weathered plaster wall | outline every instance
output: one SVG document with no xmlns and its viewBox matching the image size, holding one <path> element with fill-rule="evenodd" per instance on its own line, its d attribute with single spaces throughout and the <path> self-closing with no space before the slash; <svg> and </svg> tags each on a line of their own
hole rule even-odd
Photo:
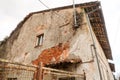
<svg viewBox="0 0 120 80">
<path fill-rule="evenodd" d="M 30 64 L 32 60 L 36 59 L 41 52 L 43 50 L 54 46 L 59 44 L 60 43 L 64 43 L 68 41 L 73 35 L 75 31 L 73 30 L 72 25 L 73 21 L 72 23 L 73 18 L 72 13 L 72 9 L 67 9 L 69 10 L 63 10 L 55 12 L 57 13 L 53 12 L 50 12 L 35 14 L 30 17 L 23 25 L 23 27 L 22 27 L 19 35 L 17 39 L 17 40 L 14 41 L 11 51 L 8 55 L 8 59 L 12 60 L 10 61 L 15 61 L 23 63 Z M 40 46 L 36 47 L 37 38 L 36 36 L 42 33 L 43 33 L 44 33 L 44 39 L 43 46 Z M 60 14 L 62 16 L 59 16 Z M 59 15 L 57 15 L 58 13 Z"/>
<path fill-rule="evenodd" d="M 91 51 L 91 44 L 93 43 L 91 38 L 88 26 L 85 15 L 84 14 L 83 20 L 83 25 L 81 26 L 77 29 L 73 29 L 73 9 L 69 9 L 69 8 L 67 9 L 59 10 L 40 13 L 35 14 L 30 17 L 22 26 L 18 36 L 16 40 L 14 40 L 13 44 L 12 44 L 8 54 L 7 57 L 10 61 L 17 62 L 25 64 L 32 64 L 31 62 L 36 59 L 37 59 L 40 54 L 43 50 L 48 49 L 57 45 L 60 43 L 64 43 L 69 42 L 70 47 L 69 48 L 69 54 L 73 54 L 77 56 L 84 62 L 79 65 L 77 65 L 77 68 L 73 68 L 75 72 L 79 73 L 83 73 L 83 69 L 85 71 L 87 80 L 99 80 L 99 76 L 97 66 L 95 57 L 93 48 Z M 107 70 L 108 70 L 109 76 L 112 78 L 108 79 L 107 78 L 104 80 L 113 80 L 112 75 L 109 68 L 107 61 L 104 55 L 103 51 L 96 38 L 94 34 L 94 36 L 98 54 L 101 56 L 102 60 L 104 60 L 105 64 L 100 60 L 101 64 L 100 62 L 101 67 L 105 67 L 105 71 Z M 44 38 L 43 45 L 41 46 L 36 46 L 37 38 L 37 36 L 41 34 L 42 33 L 44 33 Z M 84 12 L 81 8 L 77 8 L 78 13 L 82 12 L 85 13 Z M 107 75 L 107 73 L 105 72 L 104 73 Z M 107 65 L 107 67 L 104 66 Z M 93 50 L 93 55 L 92 53 Z"/>
<path fill-rule="evenodd" d="M 93 44 L 93 41 L 92 41 L 88 26 L 87 21 L 85 15 L 84 13 L 84 22 L 82 23 L 86 23 L 81 27 L 80 27 L 76 33 L 75 37 L 74 35 L 71 42 L 71 46 L 72 45 L 70 49 L 70 53 L 73 54 L 77 55 L 82 59 L 82 63 L 75 68 L 76 69 L 72 71 L 76 71 L 78 73 L 84 73 L 85 71 L 86 75 L 86 80 L 97 80 L 99 79 L 99 75 L 97 69 L 96 63 L 95 62 L 94 57 L 92 52 L 93 52 L 91 49 L 91 44 Z"/>
<path fill-rule="evenodd" d="M 99 43 L 94 34 L 93 32 L 94 41 L 95 39 L 95 44 L 96 48 L 99 61 L 101 73 L 102 75 L 102 79 L 105 80 L 114 80 L 113 75 L 111 72 L 108 62 L 108 60 L 106 58 L 102 48 L 101 47 Z"/>
<path fill-rule="evenodd" d="M 71 49 L 69 50 L 73 50 L 73 53 L 75 53 L 79 54 L 81 59 L 82 59 L 83 63 L 79 66 L 78 67 L 76 70 L 76 72 L 81 73 L 83 72 L 83 69 L 86 73 L 86 77 L 87 75 L 86 79 L 89 80 L 100 80 L 99 77 L 99 72 L 97 63 L 94 49 L 94 48 L 90 46 L 93 45 L 92 36 L 91 38 L 89 27 L 91 27 L 87 21 L 88 20 L 84 19 L 85 23 L 88 23 L 83 27 L 85 28 L 81 31 L 79 31 L 83 33 L 80 34 L 78 30 L 78 34 L 80 35 L 77 35 L 76 39 L 77 40 L 72 42 L 74 43 L 73 46 L 75 46 Z M 99 57 L 99 62 L 101 71 L 102 77 L 103 80 L 114 80 L 113 77 L 113 76 L 109 67 L 108 62 L 108 61 L 105 56 L 103 50 L 100 45 L 93 31 L 92 32 L 93 38 L 94 40 L 97 53 L 98 59 Z"/>
</svg>

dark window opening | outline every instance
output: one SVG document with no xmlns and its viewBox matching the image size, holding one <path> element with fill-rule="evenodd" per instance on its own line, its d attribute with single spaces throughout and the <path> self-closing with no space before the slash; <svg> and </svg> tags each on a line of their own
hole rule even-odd
<svg viewBox="0 0 120 80">
<path fill-rule="evenodd" d="M 44 34 L 40 34 L 42 35 L 37 36 L 37 46 L 39 46 L 43 44 L 43 42 Z"/>
<path fill-rule="evenodd" d="M 7 78 L 7 80 L 17 80 L 17 78 Z"/>
<path fill-rule="evenodd" d="M 59 78 L 59 80 L 75 80 L 75 77 L 61 77 L 63 78 Z"/>
</svg>

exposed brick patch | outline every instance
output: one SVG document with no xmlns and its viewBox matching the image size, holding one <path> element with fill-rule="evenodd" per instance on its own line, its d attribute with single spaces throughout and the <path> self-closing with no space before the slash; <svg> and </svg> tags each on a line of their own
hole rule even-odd
<svg viewBox="0 0 120 80">
<path fill-rule="evenodd" d="M 68 54 L 69 47 L 69 43 L 64 43 L 66 44 L 60 43 L 58 45 L 44 50 L 42 51 L 36 60 L 35 60 L 31 62 L 35 65 L 37 65 L 41 62 L 44 64 L 42 65 L 49 64 L 52 62 L 54 62 L 61 61 L 67 58 Z"/>
</svg>

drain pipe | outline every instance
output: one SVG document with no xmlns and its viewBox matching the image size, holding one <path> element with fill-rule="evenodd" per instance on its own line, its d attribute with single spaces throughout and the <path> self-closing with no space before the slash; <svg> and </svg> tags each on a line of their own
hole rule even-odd
<svg viewBox="0 0 120 80">
<path fill-rule="evenodd" d="M 87 13 L 85 13 L 85 14 L 87 21 L 90 33 L 93 43 L 91 46 L 93 46 L 95 53 L 96 60 L 97 62 L 98 68 L 100 79 L 100 80 L 104 80 L 102 78 L 102 73 L 101 73 L 99 61 L 96 48 L 95 43 L 92 32 L 91 24 L 90 23 L 89 18 Z"/>
</svg>

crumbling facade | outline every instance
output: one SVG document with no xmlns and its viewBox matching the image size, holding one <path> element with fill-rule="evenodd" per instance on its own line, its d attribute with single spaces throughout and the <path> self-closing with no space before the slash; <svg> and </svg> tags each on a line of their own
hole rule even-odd
<svg viewBox="0 0 120 80">
<path fill-rule="evenodd" d="M 24 64 L 34 65 L 35 66 L 39 66 L 39 62 L 43 64 L 43 66 L 60 70 L 70 71 L 79 74 L 85 74 L 86 78 L 77 78 L 74 76 L 69 79 L 76 80 L 114 80 L 113 76 L 112 71 L 114 71 L 114 66 L 110 67 L 107 59 L 112 59 L 111 51 L 109 43 L 106 32 L 103 16 L 102 11 L 100 6 L 100 2 L 96 1 L 98 2 L 93 2 L 75 5 L 75 11 L 73 8 L 73 6 L 69 6 L 47 10 L 42 11 L 29 14 L 17 27 L 12 33 L 5 43 L 0 45 L 10 46 L 4 50 L 6 55 L 4 58 L 12 62 L 16 62 Z M 59 76 L 57 76 L 43 75 L 42 79 L 47 80 L 70 80 L 65 77 Z M 76 20 L 77 26 L 73 25 L 75 24 L 74 20 L 75 20 L 73 12 L 74 11 L 76 12 Z M 18 80 L 22 80 L 20 79 L 18 78 Z"/>
</svg>

